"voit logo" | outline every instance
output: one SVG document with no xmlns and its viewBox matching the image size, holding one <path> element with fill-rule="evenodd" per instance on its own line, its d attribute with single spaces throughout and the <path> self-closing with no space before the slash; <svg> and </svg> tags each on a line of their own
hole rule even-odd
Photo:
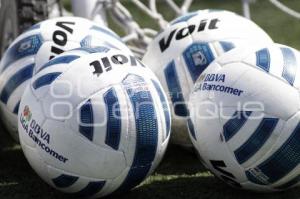
<svg viewBox="0 0 300 199">
<path fill-rule="evenodd" d="M 28 123 L 31 119 L 32 118 L 32 114 L 28 105 L 27 105 L 24 107 L 23 114 L 24 121 Z"/>
</svg>

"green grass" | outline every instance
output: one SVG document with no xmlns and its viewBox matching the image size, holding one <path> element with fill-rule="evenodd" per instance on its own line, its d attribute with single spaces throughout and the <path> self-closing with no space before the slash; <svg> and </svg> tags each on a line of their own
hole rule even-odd
<svg viewBox="0 0 300 199">
<path fill-rule="evenodd" d="M 255 22 L 260 26 L 272 37 L 275 42 L 285 44 L 300 50 L 300 20 L 292 17 L 281 11 L 274 6 L 267 0 L 257 0 L 255 4 L 251 4 L 251 19 Z M 194 2 L 192 5 L 191 10 L 206 9 L 223 9 L 232 11 L 242 15 L 242 8 L 240 0 L 194 0 Z M 135 8 L 129 0 L 121 0 L 129 9 L 133 15 L 136 21 L 144 27 L 158 28 L 153 22 L 153 20 L 146 16 L 139 10 Z M 171 20 L 176 16 L 171 12 L 165 12 L 167 6 L 163 3 L 159 3 L 158 9 L 162 11 L 166 19 Z M 300 12 L 300 5 L 299 0 L 284 0 L 284 3 L 294 9 Z M 122 32 L 119 27 L 113 24 L 112 27 L 117 33 L 122 34 Z M 70 9 L 71 7 L 68 0 L 64 0 L 67 8 Z M 181 2 L 181 0 L 177 0 L 177 2 Z"/>
<path fill-rule="evenodd" d="M 267 0 L 257 0 L 257 3 L 251 5 L 251 10 L 252 20 L 260 26 L 272 37 L 275 42 L 285 44 L 295 48 L 300 49 L 300 20 L 292 17 L 281 11 L 274 6 Z M 194 2 L 192 5 L 191 10 L 206 9 L 223 9 L 232 11 L 242 15 L 242 8 L 240 0 L 194 0 Z M 129 6 L 130 10 L 136 20 L 141 24 L 148 27 L 157 28 L 153 23 L 153 21 L 147 17 L 144 16 L 143 13 L 135 9 L 135 7 Z M 299 0 L 284 0 L 285 4 L 296 10 L 300 12 L 300 5 Z M 174 15 L 170 12 L 163 12 L 167 19 L 173 19 Z M 167 7 L 163 4 L 160 5 L 161 10 Z M 131 3 L 126 3 L 129 5 Z M 117 31 L 119 29 L 114 29 Z"/>
<path fill-rule="evenodd" d="M 300 198 L 300 189 L 295 189 L 280 193 L 272 194 L 261 194 L 233 189 L 211 175 L 199 162 L 195 154 L 176 146 L 170 146 L 163 161 L 154 174 L 145 180 L 140 186 L 128 193 L 117 198 L 146 199 L 157 199 L 161 198 L 174 199 L 184 198 L 191 199 L 216 199 L 220 198 L 225 199 L 254 199 L 280 199 L 284 198 L 289 199 L 296 199 Z M 57 199 L 74 198 L 53 189 L 43 182 L 35 173 L 31 168 L 25 158 L 19 145 L 14 144 L 10 137 L 6 134 L 4 129 L 0 125 L 0 199 Z M 259 0 L 259 2 L 251 6 L 253 20 L 257 23 L 270 34 L 274 41 L 285 44 L 300 49 L 300 21 L 290 17 L 271 5 L 267 0 Z M 192 10 L 209 8 L 218 9 L 227 9 L 241 14 L 241 8 L 240 1 L 236 0 L 195 0 Z M 143 17 L 141 13 L 131 8 L 136 18 L 145 25 L 155 27 L 151 24 L 151 20 Z M 299 0 L 284 0 L 287 4 L 300 11 L 300 7 Z M 167 14 L 168 18 L 172 18 L 172 14 Z"/>
<path fill-rule="evenodd" d="M 298 199 L 300 194 L 300 189 L 295 189 L 280 193 L 272 194 L 261 194 L 234 189 L 228 186 L 216 178 L 202 166 L 193 152 L 171 145 L 168 150 L 166 156 L 156 171 L 139 186 L 130 192 L 116 198 L 121 199 L 165 199 L 180 199 L 184 198 L 189 199 L 216 199 L 220 198 L 225 199 L 280 199 L 284 198 L 293 199 Z M 0 126 L 0 199 L 72 199 L 72 196 L 62 193 L 50 187 L 39 178 L 31 168 L 25 158 L 19 145 L 16 145 Z"/>
</svg>

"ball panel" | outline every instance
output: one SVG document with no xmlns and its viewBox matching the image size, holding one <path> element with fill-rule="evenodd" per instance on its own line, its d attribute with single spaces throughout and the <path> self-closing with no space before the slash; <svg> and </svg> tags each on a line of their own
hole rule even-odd
<svg viewBox="0 0 300 199">
<path fill-rule="evenodd" d="M 44 123 L 46 119 L 44 116 L 43 108 L 39 102 L 34 96 L 31 91 L 30 87 L 26 87 L 25 91 L 27 95 L 23 95 L 22 98 L 19 108 L 18 119 L 18 128 L 20 140 L 22 140 L 22 144 L 32 147 L 36 147 L 40 143 L 36 135 L 40 136 L 41 135 L 40 130 L 41 130 L 40 126 Z M 41 125 L 36 125 L 39 124 Z"/>
<path fill-rule="evenodd" d="M 42 45 L 43 41 L 44 41 L 41 35 L 42 34 L 36 34 L 30 35 L 21 39 L 17 42 L 12 44 L 7 50 L 4 55 L 1 61 L 1 72 L 2 72 L 12 65 L 15 61 L 26 57 L 35 55 L 38 51 Z M 20 39 L 22 36 L 21 34 Z"/>
<path fill-rule="evenodd" d="M 155 78 L 156 79 L 151 79 L 152 85 L 153 85 L 156 92 L 156 95 L 154 91 L 153 93 L 153 97 L 155 102 L 157 103 L 154 105 L 158 107 L 157 110 L 163 110 L 158 113 L 162 119 L 161 120 L 162 122 L 160 123 L 161 127 L 160 128 L 163 133 L 161 139 L 162 141 L 160 142 L 164 142 L 169 136 L 171 132 L 171 118 L 169 106 L 167 100 L 167 98 L 164 92 L 162 87 L 157 79 Z"/>
<path fill-rule="evenodd" d="M 126 91 L 132 105 L 133 110 L 135 119 L 136 135 L 136 145 L 135 156 L 132 164 L 128 174 L 123 184 L 119 187 L 117 191 L 122 191 L 131 189 L 140 183 L 147 175 L 151 167 L 155 157 L 156 152 L 158 145 L 158 123 L 153 102 L 153 98 L 147 87 L 146 83 L 143 77 L 133 74 L 129 74 L 123 79 L 122 83 Z"/>
<path fill-rule="evenodd" d="M 72 173 L 76 173 L 86 177 L 101 179 L 114 178 L 120 174 L 126 166 L 125 158 L 123 152 L 107 149 L 103 147 L 95 145 L 89 140 L 82 136 L 77 132 L 72 131 L 67 128 L 64 122 L 60 122 L 48 119 L 42 127 L 49 133 L 50 137 L 48 145 L 59 155 L 45 151 L 40 150 L 40 154 L 48 165 L 52 165 L 59 169 L 65 170 Z M 78 150 L 78 146 L 80 146 L 80 150 Z M 116 165 L 110 164 L 114 162 Z M 64 132 L 63 136 L 61 132 Z"/>
<path fill-rule="evenodd" d="M 299 186 L 299 174 L 296 175 L 298 176 L 296 176 L 284 181 L 284 182 L 274 187 L 277 190 L 283 190 Z M 298 167 L 297 169 L 299 169 Z"/>
<path fill-rule="evenodd" d="M 297 59 L 299 54 L 291 48 L 276 44 L 264 46 L 266 47 L 257 46 L 247 50 L 233 50 L 217 59 L 216 63 L 220 63 L 223 68 L 212 74 L 206 72 L 197 82 L 190 99 L 190 105 L 196 109 L 191 116 L 191 120 L 194 127 L 195 134 L 193 142 L 201 156 L 209 167 L 214 167 L 213 171 L 230 185 L 234 185 L 233 180 L 241 184 L 243 188 L 259 191 L 277 191 L 289 188 L 297 184 L 299 169 L 298 163 L 299 159 L 298 148 L 299 120 L 298 105 L 299 91 L 293 85 L 298 70 Z M 234 98 L 220 89 L 222 85 L 234 87 L 243 90 L 244 95 Z M 220 142 L 226 146 L 229 151 L 226 156 L 223 150 L 207 149 L 200 148 L 204 146 L 208 148 L 210 140 L 215 146 L 219 148 Z M 214 106 L 202 107 L 205 102 L 220 104 L 217 108 L 221 113 L 216 117 L 208 117 L 214 112 Z M 241 168 L 230 171 L 231 175 L 223 171 L 227 164 Z M 221 156 L 227 161 L 208 162 L 206 157 L 217 158 Z M 202 88 L 205 82 L 215 82 L 211 89 Z M 221 127 L 216 127 L 212 124 L 208 125 L 211 121 L 216 123 L 219 119 Z M 259 102 L 262 106 L 258 109 L 258 104 L 248 102 Z M 286 66 L 293 69 L 284 72 Z M 224 81 L 219 77 L 224 74 Z M 214 135 L 216 140 L 211 141 Z M 222 177 L 220 172 L 227 177 Z M 283 74 L 288 74 L 289 78 Z M 220 133 L 222 137 L 217 137 Z M 237 61 L 239 56 L 241 60 Z M 208 131 L 210 135 L 206 135 Z"/>
<path fill-rule="evenodd" d="M 51 183 L 49 178 L 48 177 L 48 173 L 47 166 L 44 161 L 39 154 L 39 153 L 36 147 L 33 147 L 27 144 L 23 143 L 22 137 L 21 139 L 20 137 L 20 142 L 22 145 L 22 149 L 25 156 L 27 160 L 30 165 L 34 170 L 45 182 L 49 184 Z"/>
<path fill-rule="evenodd" d="M 299 95 L 297 90 L 289 85 L 284 83 L 265 72 L 261 71 L 256 68 L 240 63 L 233 63 L 224 66 L 223 69 L 214 74 L 207 74 L 203 81 L 202 90 L 204 92 L 211 92 L 214 96 L 216 103 L 223 103 L 223 106 L 236 106 L 239 104 L 243 106 L 248 105 L 249 107 L 256 106 L 259 108 L 264 104 L 264 112 L 275 117 L 286 119 L 296 113 L 299 106 Z M 211 77 L 213 84 L 207 83 L 205 86 L 205 82 L 209 82 L 209 75 L 215 77 Z M 217 75 L 221 78 L 222 75 L 225 80 L 217 80 Z M 282 90 L 282 92 L 278 92 L 278 90 Z M 258 78 L 261 81 L 257 81 Z M 277 88 L 276 90 L 272 88 Z"/>
<path fill-rule="evenodd" d="M 65 51 L 68 51 L 72 49 L 79 48 L 80 46 L 80 44 L 78 42 L 74 41 L 70 41 L 69 40 L 67 44 L 63 46 L 58 46 L 52 41 L 45 41 L 41 46 L 39 50 L 36 54 L 35 59 L 36 66 L 35 71 L 35 73 L 40 70 L 41 67 L 50 60 L 57 56 L 59 54 Z M 59 47 L 60 51 L 58 52 L 52 49 L 58 48 Z"/>
<path fill-rule="evenodd" d="M 107 180 L 91 178 L 86 177 L 71 173 L 49 166 L 48 165 L 48 170 L 49 176 L 47 177 L 51 179 L 51 180 L 50 184 L 60 190 L 68 193 L 72 193 L 74 196 L 83 197 L 91 197 L 98 193 L 107 188 L 107 184 L 109 184 L 111 180 Z"/>
<path fill-rule="evenodd" d="M 223 126 L 221 126 L 219 119 L 219 114 L 218 109 L 216 110 L 214 105 L 209 101 L 204 101 L 201 105 L 201 109 L 194 107 L 195 111 L 191 112 L 191 121 L 194 126 L 195 131 L 196 139 L 195 139 L 190 135 L 192 141 L 197 150 L 201 156 L 202 159 L 211 171 L 224 180 L 231 181 L 237 186 L 239 186 L 238 184 L 247 180 L 244 174 L 244 169 L 238 164 L 226 142 L 222 134 L 223 130 Z M 192 101 L 198 98 L 191 96 L 191 101 Z M 203 119 L 208 118 L 210 119 Z"/>
</svg>

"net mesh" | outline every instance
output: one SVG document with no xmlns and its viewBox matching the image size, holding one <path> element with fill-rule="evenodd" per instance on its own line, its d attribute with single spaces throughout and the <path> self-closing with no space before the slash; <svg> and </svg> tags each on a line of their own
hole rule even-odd
<svg viewBox="0 0 300 199">
<path fill-rule="evenodd" d="M 133 52 L 139 57 L 143 56 L 149 43 L 151 42 L 153 38 L 157 33 L 157 29 L 152 28 L 148 27 L 142 27 L 137 21 L 129 10 L 124 3 L 126 1 L 114 0 L 98 0 L 92 14 L 94 16 L 101 14 L 101 17 L 105 19 L 106 22 L 106 14 L 110 15 L 115 23 L 120 27 L 121 27 L 125 34 L 122 39 L 126 42 Z M 158 8 L 158 4 L 164 3 L 167 7 L 168 12 L 173 12 L 174 16 L 180 16 L 189 12 L 191 6 L 194 0 L 183 0 L 179 1 L 171 0 L 130 0 L 126 2 L 130 2 L 145 15 L 153 20 L 153 21 L 159 29 L 163 29 L 168 26 L 169 22 L 162 13 L 160 13 Z M 269 0 L 271 3 L 282 11 L 300 20 L 300 13 L 288 7 L 281 2 L 277 0 Z M 255 0 L 241 0 L 242 5 L 243 13 L 245 17 L 250 18 L 250 3 L 260 2 Z"/>
<path fill-rule="evenodd" d="M 142 57 L 145 52 L 147 47 L 149 43 L 157 33 L 157 29 L 146 27 L 142 27 L 133 16 L 132 14 L 126 7 L 122 1 L 116 0 L 99 0 L 94 10 L 95 15 L 100 12 L 103 13 L 103 10 L 112 17 L 113 21 L 119 25 L 123 30 L 125 32 L 125 36 L 122 38 L 124 42 L 126 42 L 131 49 L 138 57 Z M 185 0 L 181 1 L 180 5 L 173 0 L 146 0 L 142 1 L 138 0 L 131 0 L 130 2 L 138 9 L 150 18 L 151 18 L 160 30 L 168 26 L 168 20 L 159 12 L 157 7 L 158 3 L 164 2 L 168 7 L 168 12 L 174 12 L 175 16 L 179 16 L 184 14 L 188 12 L 193 0 Z"/>
</svg>

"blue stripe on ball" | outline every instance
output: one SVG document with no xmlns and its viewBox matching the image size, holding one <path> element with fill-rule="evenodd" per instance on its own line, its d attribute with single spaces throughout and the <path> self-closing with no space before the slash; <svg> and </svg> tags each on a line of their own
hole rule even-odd
<svg viewBox="0 0 300 199">
<path fill-rule="evenodd" d="M 27 37 L 21 40 L 9 48 L 3 57 L 3 60 L 1 60 L 3 65 L 3 67 L 2 71 L 4 71 L 8 67 L 14 62 L 25 57 L 29 56 L 34 55 L 37 53 L 41 46 L 43 40 L 41 35 L 40 34 L 36 34 Z"/>
<path fill-rule="evenodd" d="M 110 36 L 122 42 L 121 38 L 116 34 L 113 32 L 99 26 L 93 26 L 89 29 L 92 30 L 98 31 L 100 32 Z"/>
<path fill-rule="evenodd" d="M 120 142 L 121 134 L 121 115 L 119 102 L 115 90 L 111 87 L 104 95 L 104 99 L 106 108 L 107 116 L 107 124 L 106 133 L 105 144 L 106 144 L 116 150 L 118 150 Z"/>
<path fill-rule="evenodd" d="M 148 90 L 140 90 L 140 86 L 142 85 L 146 86 L 145 81 L 142 77 L 136 75 L 130 74 L 122 82 L 127 91 L 128 96 L 132 105 L 133 111 L 135 117 L 136 135 L 136 148 L 134 157 L 133 162 L 131 166 L 127 176 L 125 180 L 116 192 L 123 192 L 131 189 L 139 184 L 147 175 L 150 170 L 156 154 L 158 138 L 158 124 L 155 110 L 151 94 Z"/>
<path fill-rule="evenodd" d="M 52 181 L 56 187 L 61 188 L 66 188 L 71 186 L 80 178 L 76 176 L 73 176 L 69 175 L 63 174 L 61 175 L 56 178 L 52 179 Z"/>
<path fill-rule="evenodd" d="M 262 183 L 270 184 L 278 181 L 287 175 L 295 168 L 299 165 L 300 161 L 300 122 L 294 130 L 288 139 L 283 143 L 281 147 L 266 160 L 253 169 L 258 171 L 267 179 Z M 254 183 L 258 184 L 257 181 L 261 181 L 259 175 L 256 176 L 255 174 L 251 173 L 251 178 L 247 178 Z"/>
<path fill-rule="evenodd" d="M 165 76 L 169 92 L 173 106 L 175 115 L 182 116 L 188 116 L 189 114 L 189 112 L 184 100 L 184 99 L 181 86 L 180 84 L 178 75 L 176 69 L 175 63 L 176 62 L 172 61 L 167 66 L 164 71 Z"/>
<path fill-rule="evenodd" d="M 42 76 L 36 79 L 32 84 L 33 88 L 36 89 L 37 89 L 44 86 L 51 84 L 61 73 L 62 72 L 52 72 L 54 73 L 49 73 Z"/>
<path fill-rule="evenodd" d="M 268 49 L 266 48 L 263 49 L 256 52 L 256 65 L 262 69 L 267 72 L 269 72 L 270 66 L 270 54 Z"/>
<path fill-rule="evenodd" d="M 39 72 L 44 69 L 51 66 L 58 64 L 67 64 L 79 58 L 80 58 L 80 56 L 74 55 L 65 55 L 67 56 L 63 56 L 55 58 L 51 60 L 42 66 L 37 72 Z"/>
<path fill-rule="evenodd" d="M 6 104 L 7 103 L 9 98 L 15 89 L 19 86 L 24 82 L 28 80 L 32 77 L 35 64 L 30 64 L 20 70 L 11 77 L 9 79 L 6 83 L 2 91 L 1 90 L 0 100 L 4 103 Z"/>
<path fill-rule="evenodd" d="M 89 182 L 87 186 L 80 191 L 74 194 L 74 195 L 82 197 L 90 197 L 100 192 L 103 188 L 106 182 L 104 181 L 98 181 L 94 182 Z"/>
<path fill-rule="evenodd" d="M 260 150 L 260 149 L 265 143 L 271 135 L 277 124 L 279 120 L 278 118 L 263 118 L 256 130 L 254 132 L 245 143 L 242 144 L 239 148 L 234 151 L 235 156 L 240 165 L 241 164 L 242 164 L 248 160 L 256 153 Z"/>
<path fill-rule="evenodd" d="M 79 126 L 79 132 L 85 137 L 91 141 L 93 140 L 94 130 L 93 123 L 94 125 L 94 119 L 93 108 L 90 98 L 87 102 L 80 107 L 80 119 L 81 123 Z"/>
<path fill-rule="evenodd" d="M 297 63 L 295 55 L 291 49 L 287 48 L 280 48 L 283 56 L 284 66 L 282 74 L 282 77 L 288 81 L 290 85 L 293 85 L 294 83 L 297 70 Z"/>
<path fill-rule="evenodd" d="M 250 116 L 252 112 L 250 111 L 236 111 L 228 121 L 224 124 L 223 129 L 223 134 L 226 142 L 230 140 L 242 127 L 246 122 L 248 118 L 248 116 Z"/>
<path fill-rule="evenodd" d="M 160 101 L 161 101 L 164 112 L 165 121 L 166 127 L 166 134 L 167 138 L 170 132 L 171 124 L 171 120 L 170 111 L 168 107 L 167 100 L 164 95 L 163 91 L 159 85 L 155 80 L 152 80 L 152 82 L 155 88 L 159 95 Z"/>
</svg>

